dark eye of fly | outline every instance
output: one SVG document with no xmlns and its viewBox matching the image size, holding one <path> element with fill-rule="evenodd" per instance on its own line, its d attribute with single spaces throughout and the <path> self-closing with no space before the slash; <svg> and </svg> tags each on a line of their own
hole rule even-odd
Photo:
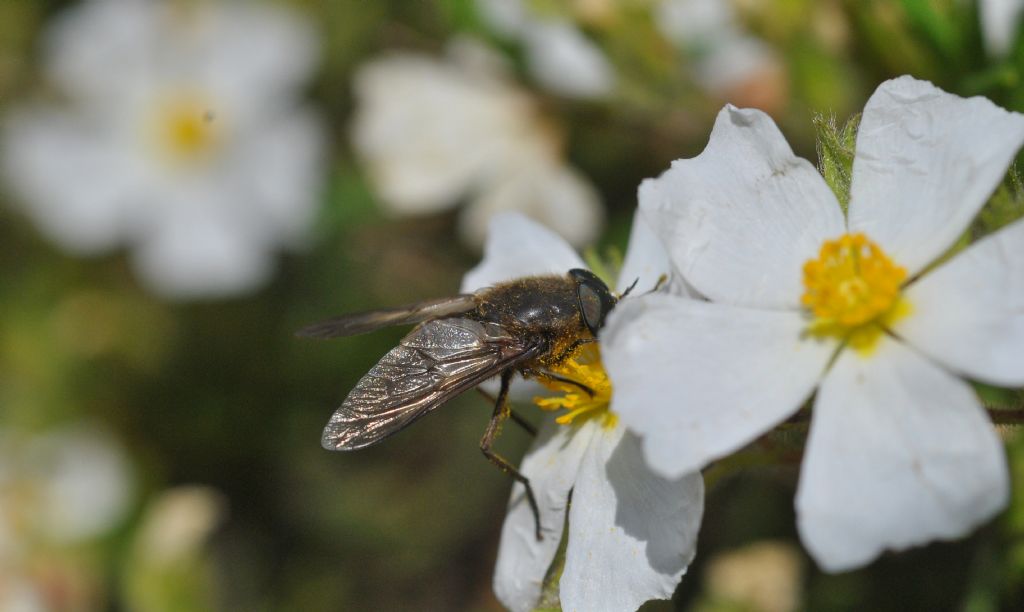
<svg viewBox="0 0 1024 612">
<path fill-rule="evenodd" d="M 595 336 L 602 324 L 603 314 L 603 305 L 600 297 L 595 290 L 586 284 L 580 284 L 578 287 L 578 294 L 579 302 L 584 318 L 586 325 Z"/>
<path fill-rule="evenodd" d="M 585 323 L 592 334 L 597 335 L 597 331 L 603 326 L 605 318 L 610 310 L 615 306 L 616 300 L 603 281 L 591 271 L 583 269 L 574 269 L 569 271 L 569 275 L 577 282 L 577 288 L 578 304 Z"/>
</svg>

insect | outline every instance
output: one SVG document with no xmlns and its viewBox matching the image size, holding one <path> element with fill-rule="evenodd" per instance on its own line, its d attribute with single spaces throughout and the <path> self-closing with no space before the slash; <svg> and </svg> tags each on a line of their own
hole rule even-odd
<svg viewBox="0 0 1024 612">
<path fill-rule="evenodd" d="M 345 315 L 305 327 L 297 335 L 318 338 L 334 338 L 364 333 L 388 326 L 418 324 L 361 379 L 330 418 L 323 432 L 322 445 L 329 450 L 355 450 L 379 443 L 458 395 L 495 376 L 500 376 L 500 387 L 490 421 L 479 445 L 486 458 L 523 484 L 535 518 L 536 538 L 541 539 L 539 509 L 528 479 L 491 449 L 503 422 L 511 416 L 529 430 L 533 429 L 513 414 L 507 402 L 511 378 L 517 372 L 526 377 L 545 378 L 572 384 L 592 394 L 589 388 L 547 370 L 572 356 L 583 345 L 594 341 L 609 312 L 631 288 L 616 298 L 602 280 L 588 270 L 574 269 L 563 275 L 531 276 L 505 282 L 469 294 L 424 301 L 395 308 Z"/>
</svg>

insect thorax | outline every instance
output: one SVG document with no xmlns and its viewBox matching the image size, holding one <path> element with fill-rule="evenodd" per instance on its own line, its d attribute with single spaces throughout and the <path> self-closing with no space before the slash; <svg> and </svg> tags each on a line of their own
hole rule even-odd
<svg viewBox="0 0 1024 612">
<path fill-rule="evenodd" d="M 482 294 L 480 311 L 484 318 L 511 328 L 517 328 L 522 332 L 559 336 L 573 333 L 586 327 L 579 309 L 576 284 L 565 276 L 539 276 L 520 279 L 496 285 Z"/>
</svg>

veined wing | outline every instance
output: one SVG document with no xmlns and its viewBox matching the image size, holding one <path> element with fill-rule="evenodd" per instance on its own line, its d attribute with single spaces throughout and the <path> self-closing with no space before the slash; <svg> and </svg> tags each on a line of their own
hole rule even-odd
<svg viewBox="0 0 1024 612">
<path fill-rule="evenodd" d="M 462 392 L 471 388 L 509 367 L 535 356 L 542 346 L 514 338 L 498 325 L 456 317 L 430 320 L 412 331 L 362 378 L 330 419 L 323 433 L 322 444 L 327 450 L 352 450 L 372 445 L 395 433 Z"/>
<path fill-rule="evenodd" d="M 331 338 L 356 335 L 376 330 L 384 327 L 419 323 L 432 319 L 466 313 L 476 308 L 476 303 L 471 294 L 461 294 L 455 296 L 423 301 L 394 308 L 344 315 L 310 325 L 296 332 L 297 336 L 319 338 Z"/>
</svg>

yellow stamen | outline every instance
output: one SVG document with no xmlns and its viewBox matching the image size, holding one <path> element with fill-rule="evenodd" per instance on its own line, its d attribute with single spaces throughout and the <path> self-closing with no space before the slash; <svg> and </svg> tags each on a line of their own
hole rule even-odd
<svg viewBox="0 0 1024 612">
<path fill-rule="evenodd" d="M 174 94 L 159 103 L 152 117 L 151 133 L 156 146 L 160 153 L 175 162 L 191 161 L 205 156 L 215 148 L 220 138 L 220 131 L 217 119 L 211 107 L 203 97 L 192 94 Z"/>
<path fill-rule="evenodd" d="M 837 239 L 826 241 L 821 248 L 817 259 L 806 261 L 803 270 L 804 293 L 801 302 L 815 316 L 808 328 L 809 333 L 819 336 L 836 336 L 848 341 L 853 348 L 863 352 L 872 350 L 885 326 L 910 312 L 910 306 L 901 295 L 901 286 L 906 277 L 906 270 L 893 262 L 878 245 L 861 233 L 844 235 Z"/>
<path fill-rule="evenodd" d="M 556 422 L 563 425 L 578 423 L 594 417 L 602 418 L 604 427 L 613 427 L 617 421 L 616 415 L 609 410 L 612 388 L 611 383 L 601 363 L 599 349 L 595 343 L 583 347 L 571 358 L 556 366 L 549 368 L 552 373 L 580 384 L 591 390 L 593 395 L 589 394 L 579 386 L 548 378 L 539 377 L 539 382 L 552 391 L 563 395 L 552 397 L 536 397 L 533 401 L 539 408 L 550 411 L 566 410 L 556 418 Z"/>
</svg>

